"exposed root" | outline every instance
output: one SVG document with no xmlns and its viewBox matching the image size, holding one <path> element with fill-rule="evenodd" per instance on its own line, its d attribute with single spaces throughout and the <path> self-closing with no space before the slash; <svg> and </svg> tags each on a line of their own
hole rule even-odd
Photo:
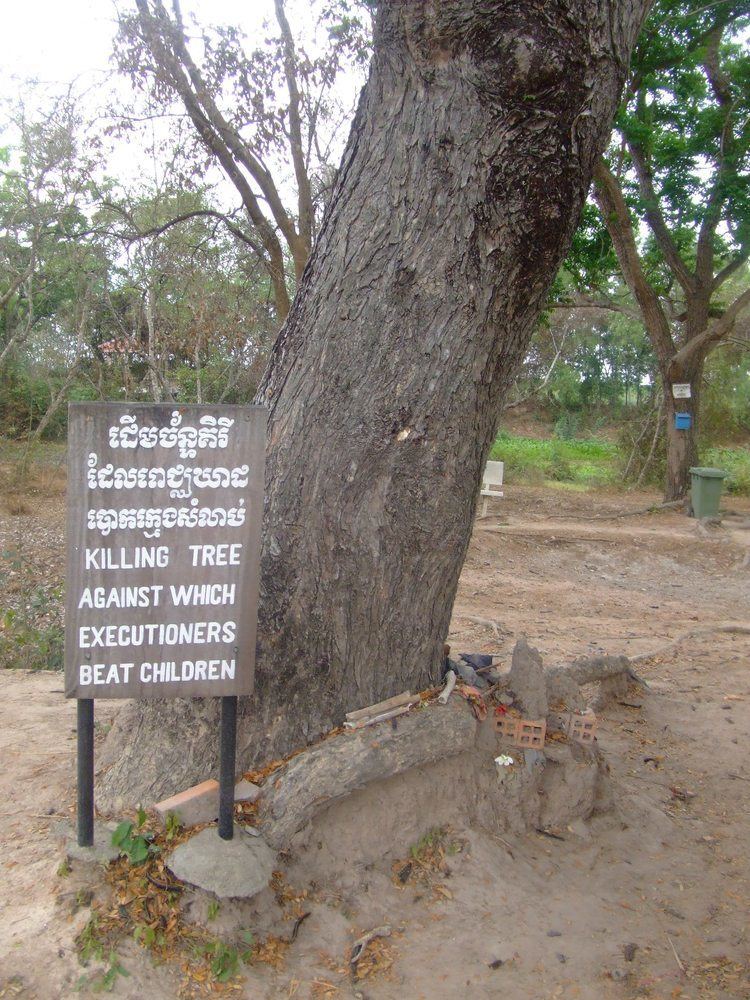
<svg viewBox="0 0 750 1000">
<path fill-rule="evenodd" d="M 666 652 L 675 648 L 687 640 L 705 635 L 718 634 L 729 634 L 750 635 L 750 625 L 739 623 L 731 623 L 723 625 L 718 625 L 707 628 L 691 630 L 682 634 L 673 640 L 650 651 L 630 657 L 630 663 L 640 663 L 648 661 L 657 656 L 661 656 Z"/>
</svg>

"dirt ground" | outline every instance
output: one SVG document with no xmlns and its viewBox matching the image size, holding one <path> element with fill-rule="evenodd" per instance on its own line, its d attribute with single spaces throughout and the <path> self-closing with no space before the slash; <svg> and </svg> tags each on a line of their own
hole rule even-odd
<svg viewBox="0 0 750 1000">
<path fill-rule="evenodd" d="M 456 602 L 450 642 L 455 650 L 497 652 L 505 663 L 517 638 L 524 633 L 550 666 L 594 651 L 654 655 L 636 667 L 651 686 L 609 706 L 601 722 L 599 741 L 611 770 L 612 809 L 551 836 L 533 832 L 523 836 L 454 827 L 445 836 L 449 855 L 427 883 L 393 884 L 392 865 L 403 854 L 384 843 L 382 859 L 374 864 L 332 873 L 324 884 L 305 885 L 305 859 L 290 859 L 286 877 L 305 897 L 306 918 L 278 967 L 258 964 L 243 970 L 244 981 L 221 989 L 225 995 L 259 998 L 363 997 L 378 1000 L 476 998 L 750 998 L 750 944 L 748 940 L 750 667 L 750 559 L 750 504 L 730 498 L 727 505 L 742 515 L 707 530 L 676 512 L 615 516 L 647 507 L 654 495 L 611 495 L 508 486 L 488 518 L 478 521 Z M 0 905 L 0 996 L 50 1000 L 88 994 L 96 966 L 80 966 L 73 939 L 90 918 L 90 891 L 97 900 L 106 892 L 102 870 L 73 863 L 69 876 L 61 875 L 60 823 L 72 819 L 75 737 L 75 707 L 63 699 L 61 674 L 0 671 Z M 21 599 L 23 579 L 39 579 L 53 594 L 62 570 L 62 503 L 59 497 L 37 497 L 26 514 L 0 514 L 0 548 L 22 551 L 22 559 L 3 579 L 0 607 Z M 187 995 L 177 967 L 154 963 L 139 945 L 127 942 L 117 952 L 126 975 L 114 976 L 113 996 L 167 998 Z M 352 941 L 369 928 L 388 923 L 393 933 L 374 947 L 374 974 L 354 983 L 345 968 Z M 268 928 L 289 940 L 292 929 L 269 890 L 243 917 L 258 935 Z M 215 913 L 195 895 L 184 904 L 219 937 L 236 917 L 228 906 Z M 111 702 L 98 710 L 99 734 L 103 734 L 114 709 Z M 376 802 L 360 821 L 378 823 Z"/>
</svg>

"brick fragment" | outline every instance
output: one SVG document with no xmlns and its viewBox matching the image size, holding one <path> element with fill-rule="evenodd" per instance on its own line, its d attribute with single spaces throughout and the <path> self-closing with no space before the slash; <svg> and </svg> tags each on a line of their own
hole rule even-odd
<svg viewBox="0 0 750 1000">
<path fill-rule="evenodd" d="M 594 742 L 598 726 L 598 720 L 596 715 L 590 711 L 582 714 L 571 713 L 568 719 L 567 728 L 567 733 L 570 738 L 584 744 L 590 744 Z"/>
<path fill-rule="evenodd" d="M 183 826 L 191 826 L 214 821 L 218 817 L 219 797 L 219 784 L 216 780 L 210 779 L 189 788 L 154 805 L 154 809 L 165 825 L 170 813 L 176 815 Z"/>
<path fill-rule="evenodd" d="M 528 720 L 505 715 L 495 717 L 495 729 L 499 736 L 504 740 L 519 748 L 528 749 L 542 749 L 545 743 L 546 731 L 546 719 Z"/>
</svg>

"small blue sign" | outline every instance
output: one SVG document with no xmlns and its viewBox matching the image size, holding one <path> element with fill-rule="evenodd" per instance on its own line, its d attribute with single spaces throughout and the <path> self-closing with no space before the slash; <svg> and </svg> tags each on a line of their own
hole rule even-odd
<svg viewBox="0 0 750 1000">
<path fill-rule="evenodd" d="M 692 424 L 692 417 L 690 413 L 684 412 L 679 412 L 675 414 L 675 428 L 679 430 L 686 430 L 691 428 Z"/>
</svg>

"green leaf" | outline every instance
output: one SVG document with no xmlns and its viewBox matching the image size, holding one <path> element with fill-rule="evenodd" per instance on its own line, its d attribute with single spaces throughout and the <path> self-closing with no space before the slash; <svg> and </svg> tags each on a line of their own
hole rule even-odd
<svg viewBox="0 0 750 1000">
<path fill-rule="evenodd" d="M 113 846 L 120 847 L 124 847 L 125 841 L 129 838 L 133 828 L 132 822 L 128 821 L 122 821 L 116 828 L 112 834 L 111 842 Z"/>
</svg>

